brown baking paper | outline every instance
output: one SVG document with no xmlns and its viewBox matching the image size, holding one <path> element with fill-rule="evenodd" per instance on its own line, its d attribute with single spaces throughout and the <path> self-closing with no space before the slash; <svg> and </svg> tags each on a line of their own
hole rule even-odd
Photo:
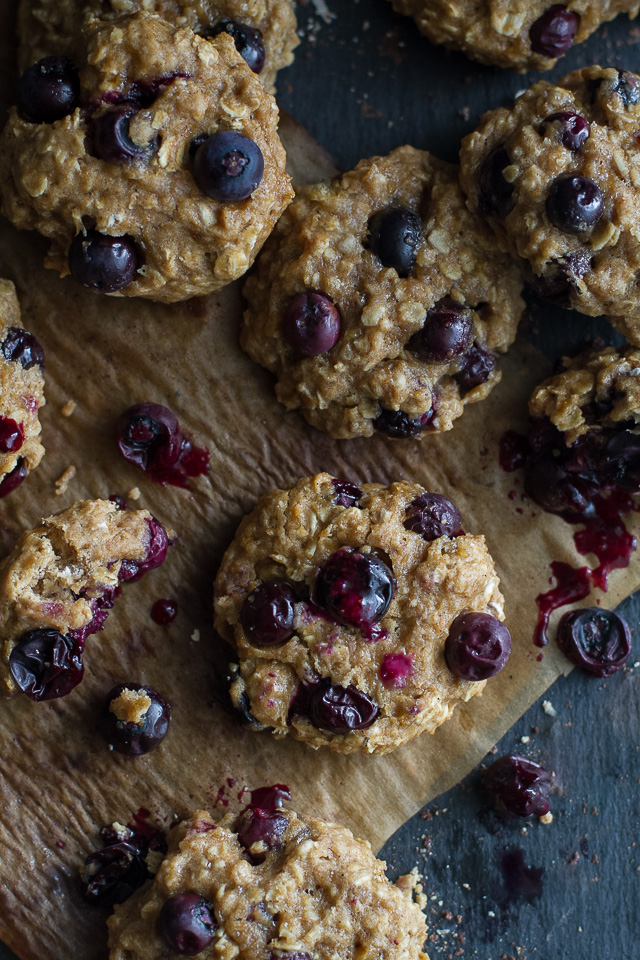
<svg viewBox="0 0 640 960">
<path fill-rule="evenodd" d="M 34 704 L 24 697 L 0 704 L 0 935 L 24 960 L 86 960 L 106 956 L 105 913 L 82 904 L 77 872 L 87 853 L 99 845 L 98 827 L 115 819 L 126 823 L 142 806 L 163 826 L 197 806 L 223 812 L 227 803 L 236 804 L 242 788 L 277 782 L 289 784 L 297 809 L 340 821 L 378 848 L 416 809 L 461 779 L 568 665 L 553 645 L 540 663 L 531 639 L 536 613 L 534 597 L 548 586 L 552 558 L 583 564 L 572 544 L 573 527 L 507 496 L 516 480 L 498 470 L 497 447 L 503 429 L 524 425 L 528 391 L 550 368 L 541 355 L 522 343 L 502 364 L 504 380 L 487 401 L 469 409 L 451 433 L 417 441 L 332 441 L 275 402 L 271 377 L 240 352 L 237 339 L 241 302 L 237 285 L 205 300 L 172 306 L 95 295 L 41 267 L 45 245 L 36 235 L 18 234 L 4 220 L 0 226 L 0 273 L 16 282 L 26 326 L 39 337 L 46 351 L 46 406 L 42 413 L 45 460 L 17 491 L 0 503 L 0 548 L 4 554 L 22 529 L 84 497 L 126 496 L 137 485 L 142 496 L 131 505 L 146 507 L 180 535 L 164 566 L 124 590 L 103 632 L 89 639 L 84 683 L 63 700 Z M 241 517 L 265 491 L 322 470 L 356 482 L 410 479 L 451 496 L 461 511 L 465 531 L 484 532 L 501 576 L 514 651 L 506 669 L 444 726 L 385 757 L 343 756 L 243 730 L 220 706 L 219 694 L 230 652 L 212 634 L 212 585 L 217 565 Z M 156 485 L 118 457 L 113 437 L 113 421 L 124 408 L 141 401 L 160 402 L 174 410 L 184 427 L 212 451 L 209 475 L 194 481 L 192 492 Z M 110 753 L 96 726 L 104 696 L 114 683 L 130 680 L 152 684 L 172 703 L 171 732 L 157 752 L 135 759 Z M 282 131 L 298 183 L 332 173 L 330 161 L 299 127 L 287 120 Z M 636 563 L 615 574 L 602 604 L 611 608 L 640 585 Z M 153 601 L 175 597 L 181 610 L 171 627 L 157 627 L 148 616 Z M 54 484 L 71 465 L 77 472 L 60 496 Z M 78 404 L 69 418 L 60 413 L 69 400 Z M 5 92 L 11 72 L 3 60 Z"/>
</svg>

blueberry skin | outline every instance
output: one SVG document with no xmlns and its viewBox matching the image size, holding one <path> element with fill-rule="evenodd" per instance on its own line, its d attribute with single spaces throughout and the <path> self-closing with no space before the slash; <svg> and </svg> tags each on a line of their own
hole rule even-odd
<svg viewBox="0 0 640 960">
<path fill-rule="evenodd" d="M 455 676 L 476 682 L 485 680 L 497 674 L 505 665 L 511 652 L 511 636 L 506 626 L 496 618 L 487 613 L 470 612 L 461 614 L 454 619 L 445 643 L 444 654 L 448 668 Z"/>
<path fill-rule="evenodd" d="M 74 64 L 65 57 L 48 56 L 27 68 L 18 81 L 18 110 L 21 116 L 29 122 L 50 124 L 72 113 L 78 105 L 80 90 L 78 75 Z"/>
<path fill-rule="evenodd" d="M 631 653 L 631 634 L 627 622 L 615 612 L 595 607 L 572 611 L 564 615 L 559 624 L 556 639 L 561 650 L 572 662 L 585 671 L 597 677 L 609 677 L 622 668 Z"/>
<path fill-rule="evenodd" d="M 3 355 L 6 360 L 19 363 L 26 371 L 37 364 L 42 371 L 45 367 L 45 358 L 43 349 L 36 337 L 22 328 L 9 327 L 5 339 L 0 346 Z"/>
<path fill-rule="evenodd" d="M 262 180 L 264 172 L 264 160 L 261 150 L 251 139 L 233 131 L 221 131 L 210 136 L 197 147 L 193 157 L 193 176 L 200 190 L 206 195 L 217 202 L 226 203 L 240 202 L 250 197 Z"/>
</svg>

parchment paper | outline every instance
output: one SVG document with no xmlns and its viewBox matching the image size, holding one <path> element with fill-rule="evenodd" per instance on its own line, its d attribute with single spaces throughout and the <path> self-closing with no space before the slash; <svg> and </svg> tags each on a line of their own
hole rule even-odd
<svg viewBox="0 0 640 960">
<path fill-rule="evenodd" d="M 125 589 L 103 633 L 89 639 L 84 683 L 65 699 L 35 705 L 23 697 L 0 705 L 0 937 L 25 960 L 86 960 L 106 956 L 105 914 L 82 904 L 76 872 L 89 851 L 99 845 L 98 827 L 115 819 L 126 822 L 143 806 L 164 826 L 197 805 L 219 810 L 236 803 L 243 787 L 275 782 L 288 783 L 297 809 L 343 822 L 378 848 L 417 808 L 461 779 L 568 665 L 552 645 L 539 663 L 531 638 L 536 612 L 534 597 L 548 586 L 552 558 L 583 564 L 573 548 L 572 527 L 508 496 L 515 479 L 497 468 L 497 443 L 503 429 L 525 425 L 527 395 L 551 366 L 531 348 L 521 343 L 502 364 L 504 380 L 487 401 L 469 409 L 450 434 L 418 442 L 332 441 L 275 403 L 270 376 L 243 356 L 236 341 L 241 302 L 237 285 L 203 301 L 171 306 L 99 297 L 41 267 L 44 244 L 34 235 L 16 233 L 4 220 L 0 225 L 0 273 L 17 283 L 25 325 L 41 339 L 47 355 L 46 406 L 42 413 L 46 458 L 19 490 L 0 503 L 0 549 L 4 554 L 22 529 L 82 498 L 141 491 L 139 502 L 180 534 L 163 568 Z M 355 482 L 409 478 L 450 496 L 461 510 L 465 530 L 485 533 L 501 577 L 514 648 L 507 669 L 432 737 L 425 735 L 386 757 L 346 757 L 243 730 L 222 710 L 217 696 L 229 656 L 211 629 L 212 584 L 217 564 L 240 519 L 262 493 L 323 469 Z M 192 492 L 157 486 L 119 458 L 113 439 L 113 421 L 124 408 L 138 401 L 161 402 L 174 409 L 184 427 L 212 451 L 209 476 L 195 481 Z M 110 753 L 95 726 L 103 698 L 113 684 L 127 680 L 149 683 L 168 697 L 174 711 L 170 733 L 160 749 L 146 757 L 133 759 Z M 331 162 L 300 128 L 286 120 L 283 134 L 298 183 L 332 173 Z M 637 562 L 613 575 L 602 605 L 612 607 L 640 585 Z M 159 597 L 177 598 L 181 611 L 168 629 L 151 622 L 149 608 Z M 71 464 L 78 470 L 62 497 L 55 494 L 55 482 Z M 5 50 L 12 45 L 8 9 L 2 9 L 0 27 Z M 11 71 L 8 54 L 2 61 L 5 96 Z M 70 399 L 78 405 L 69 419 L 59 412 Z"/>
</svg>

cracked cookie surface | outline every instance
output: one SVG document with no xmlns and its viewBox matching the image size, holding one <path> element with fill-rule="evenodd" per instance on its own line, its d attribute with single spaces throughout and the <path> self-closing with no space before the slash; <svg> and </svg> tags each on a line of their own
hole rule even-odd
<svg viewBox="0 0 640 960">
<path fill-rule="evenodd" d="M 546 0 L 521 0 L 515 5 L 512 0 L 422 0 L 392 0 L 393 7 L 398 12 L 414 18 L 421 32 L 433 42 L 464 53 L 472 59 L 521 72 L 532 69 L 547 70 L 574 44 L 584 41 L 602 24 L 624 12 L 634 18 L 640 9 L 639 0 L 569 0 L 562 4 L 554 4 Z"/>
<path fill-rule="evenodd" d="M 640 290 L 636 279 L 640 270 L 640 165 L 638 161 L 637 132 L 640 121 L 640 78 L 631 73 L 597 66 L 574 72 L 555 84 L 540 81 L 519 97 L 511 108 L 500 108 L 485 115 L 478 129 L 463 141 L 461 152 L 461 182 L 472 210 L 485 214 L 503 248 L 527 265 L 534 290 L 553 301 L 591 316 L 607 314 L 612 323 L 634 343 L 640 345 Z"/>
<path fill-rule="evenodd" d="M 385 864 L 375 858 L 368 843 L 356 839 L 350 831 L 338 825 L 280 808 L 271 812 L 259 810 L 263 826 L 268 819 L 271 832 L 265 831 L 259 861 L 247 850 L 250 810 L 238 816 L 229 813 L 219 822 L 200 809 L 169 832 L 168 851 L 153 881 L 114 909 L 109 925 L 110 960 L 161 960 L 171 949 L 162 932 L 167 906 L 186 893 L 204 900 L 209 923 L 199 935 L 209 942 L 198 952 L 203 959 L 238 960 L 289 960 L 307 958 L 319 960 L 428 960 L 421 949 L 427 933 L 424 915 L 409 897 L 385 878 Z"/>
<path fill-rule="evenodd" d="M 163 527 L 145 510 L 121 511 L 113 501 L 96 500 L 79 502 L 58 514 L 43 520 L 41 525 L 22 534 L 7 557 L 0 564 L 0 692 L 5 697 L 39 688 L 33 699 L 47 699 L 62 695 L 57 689 L 74 685 L 82 679 L 82 654 L 87 636 L 101 630 L 122 584 L 137 579 L 163 562 L 167 547 L 167 535 Z"/>
<path fill-rule="evenodd" d="M 13 107 L 0 141 L 3 211 L 17 228 L 39 230 L 51 243 L 45 265 L 103 292 L 172 302 L 215 291 L 245 273 L 292 195 L 283 148 L 277 134 L 278 111 L 275 102 L 239 54 L 226 32 L 209 41 L 197 36 L 188 27 L 175 27 L 155 15 L 141 13 L 107 23 L 91 20 L 71 56 L 78 69 L 79 94 L 72 112 L 53 122 L 29 122 Z M 213 193 L 205 193 L 196 166 L 200 153 L 225 135 L 239 136 L 258 164 L 252 192 L 243 199 L 213 199 Z M 108 257 L 106 282 L 101 256 Z M 240 172 L 246 167 L 246 157 L 239 156 Z"/>
<path fill-rule="evenodd" d="M 485 683 L 460 679 L 448 670 L 443 649 L 452 623 L 460 614 L 473 611 L 504 619 L 499 580 L 483 536 L 461 533 L 459 523 L 450 535 L 421 535 L 409 519 L 425 489 L 409 482 L 355 485 L 321 474 L 300 480 L 290 491 L 275 490 L 263 496 L 252 513 L 244 518 L 222 562 L 215 584 L 215 626 L 220 635 L 237 649 L 238 662 L 231 688 L 232 703 L 258 726 L 269 727 L 279 737 L 287 733 L 316 747 L 325 745 L 340 752 L 386 753 L 424 731 L 432 732 L 451 715 L 456 705 L 481 692 Z M 350 587 L 339 596 L 341 581 Z"/>
<path fill-rule="evenodd" d="M 40 438 L 42 428 L 39 421 L 39 409 L 45 404 L 43 368 L 44 364 L 44 354 L 38 341 L 21 326 L 19 305 L 13 283 L 0 278 L 0 497 L 4 497 L 14 490 L 41 461 L 45 451 Z"/>
<path fill-rule="evenodd" d="M 277 71 L 293 62 L 293 51 L 298 44 L 295 14 L 290 0 L 151 0 L 39 0 L 21 0 L 18 11 L 19 63 L 21 70 L 48 55 L 68 55 L 72 53 L 80 26 L 93 16 L 102 19 L 113 19 L 122 14 L 132 14 L 142 10 L 157 14 L 176 26 L 187 26 L 199 34 L 205 34 L 222 21 L 231 21 L 260 30 L 265 50 L 264 65 L 260 71 L 260 80 L 268 91 L 273 92 Z"/>
<path fill-rule="evenodd" d="M 252 358 L 277 375 L 276 397 L 288 408 L 299 408 L 310 424 L 338 438 L 370 436 L 376 429 L 394 437 L 425 435 L 423 431 L 448 431 L 467 403 L 483 399 L 501 378 L 495 360 L 513 341 L 523 307 L 519 269 L 499 249 L 489 229 L 466 209 L 458 184 L 456 168 L 406 145 L 385 156 L 366 160 L 341 178 L 301 189 L 276 226 L 243 290 L 248 302 L 240 344 Z M 333 315 L 333 328 L 324 331 L 324 340 L 309 343 L 309 327 L 314 317 L 290 317 L 307 296 Z M 449 312 L 449 327 L 465 328 L 440 354 L 427 342 L 433 331 L 442 336 L 442 308 Z M 373 249 L 372 228 L 387 246 L 395 244 L 406 263 L 386 267 Z M 395 227 L 383 218 L 390 211 L 404 219 Z M 403 230 L 414 233 L 403 245 Z"/>
</svg>

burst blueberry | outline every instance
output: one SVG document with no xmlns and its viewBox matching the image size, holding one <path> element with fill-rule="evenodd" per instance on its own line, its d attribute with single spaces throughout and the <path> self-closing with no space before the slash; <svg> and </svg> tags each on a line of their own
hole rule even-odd
<svg viewBox="0 0 640 960">
<path fill-rule="evenodd" d="M 384 560 L 372 553 L 366 553 L 345 547 L 331 555 L 318 570 L 313 591 L 313 601 L 337 622 L 356 627 L 368 627 L 380 621 L 388 610 L 397 585 L 391 569 Z"/>
<path fill-rule="evenodd" d="M 405 529 L 419 534 L 427 541 L 431 541 L 441 537 L 457 537 L 461 531 L 461 520 L 460 513 L 451 501 L 442 495 L 431 493 L 425 493 L 416 498 L 407 506 L 404 524 Z"/>
<path fill-rule="evenodd" d="M 159 931 L 172 949 L 181 955 L 194 956 L 206 949 L 213 941 L 217 925 L 212 904 L 196 893 L 188 891 L 174 895 L 165 901 L 160 911 L 158 922 Z"/>
<path fill-rule="evenodd" d="M 484 778 L 484 784 L 497 811 L 521 818 L 533 816 L 543 816 L 549 812 L 550 807 L 547 799 L 551 784 L 550 774 L 538 764 L 519 755 L 511 754 L 500 758 L 489 767 Z"/>
<path fill-rule="evenodd" d="M 569 612 L 563 616 L 558 626 L 557 641 L 560 648 L 571 661 L 585 671 L 599 677 L 608 677 L 622 668 L 631 653 L 631 634 L 627 622 L 615 612 L 595 607 Z"/>
<path fill-rule="evenodd" d="M 39 628 L 24 634 L 11 652 L 9 659 L 9 666 L 12 678 L 22 692 L 34 701 L 55 699 L 66 695 L 82 681 L 84 671 L 81 649 L 74 639 L 53 629 Z"/>
<path fill-rule="evenodd" d="M 44 352 L 36 337 L 22 328 L 14 327 L 9 327 L 5 338 L 0 347 L 2 354 L 6 360 L 19 363 L 26 371 L 37 365 L 43 370 L 45 366 Z"/>
<path fill-rule="evenodd" d="M 289 303 L 283 314 L 283 335 L 298 357 L 316 356 L 327 352 L 336 344 L 340 336 L 342 324 L 340 313 L 329 297 L 323 294 L 310 291 L 298 295 Z"/>
<path fill-rule="evenodd" d="M 117 752 L 131 756 L 138 756 L 146 754 L 158 747 L 168 732 L 171 715 L 170 707 L 166 700 L 152 687 L 135 683 L 128 683 L 115 686 L 107 696 L 102 717 L 102 732 L 110 746 Z"/>
</svg>

